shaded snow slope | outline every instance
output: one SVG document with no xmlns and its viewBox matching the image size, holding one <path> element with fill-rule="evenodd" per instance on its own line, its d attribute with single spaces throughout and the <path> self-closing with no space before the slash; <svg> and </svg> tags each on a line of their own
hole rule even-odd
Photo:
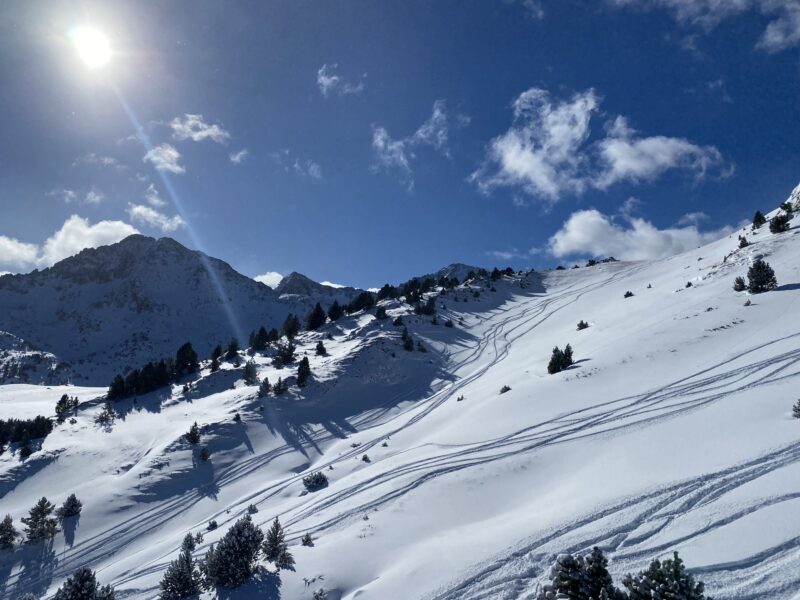
<svg viewBox="0 0 800 600">
<path fill-rule="evenodd" d="M 253 520 L 264 527 L 277 515 L 285 526 L 297 564 L 295 572 L 281 572 L 281 586 L 265 576 L 218 597 L 306 599 L 323 587 L 331 599 L 530 599 L 556 554 L 603 546 L 618 577 L 677 549 L 717 600 L 796 599 L 800 580 L 800 424 L 790 415 L 800 392 L 800 229 L 774 235 L 764 226 L 756 234 L 747 229 L 699 249 L 660 261 L 604 264 L 575 270 L 520 274 L 451 291 L 438 300 L 438 326 L 396 302 L 386 302 L 390 318 L 380 322 L 364 312 L 300 335 L 297 354 L 307 353 L 315 379 L 307 388 L 261 399 L 242 380 L 242 369 L 226 362 L 217 374 L 205 368 L 184 395 L 180 385 L 116 405 L 121 415 L 111 428 L 94 424 L 102 388 L 0 386 L 0 412 L 24 404 L 26 411 L 50 414 L 61 392 L 78 393 L 82 403 L 75 423 L 60 424 L 25 463 L 12 451 L 0 456 L 0 504 L 17 522 L 42 494 L 59 504 L 73 490 L 84 502 L 84 513 L 48 546 L 26 546 L 0 557 L 1 598 L 16 598 L 24 591 L 52 594 L 62 578 L 86 563 L 125 598 L 153 599 L 161 576 L 186 532 L 203 531 L 211 518 L 220 528 L 207 534 L 196 554 L 202 555 L 252 503 L 258 508 Z M 780 284 L 776 291 L 756 296 L 731 291 L 731 283 L 759 255 L 773 265 Z M 546 368 L 552 347 L 571 343 L 577 363 L 565 372 L 548 376 Z M 399 315 L 428 352 L 404 352 L 393 318 Z M 212 458 L 206 463 L 181 437 L 196 420 Z M 274 369 L 268 356 L 257 356 L 260 377 L 294 379 L 295 368 Z M 306 494 L 300 479 L 314 470 L 325 470 L 331 485 Z M 316 539 L 312 549 L 298 545 L 306 531 Z M 739 250 L 736 234 L 745 234 L 753 245 Z M 313 354 L 319 339 L 327 346 L 328 357 Z M 591 327 L 575 331 L 581 318 Z"/>
</svg>

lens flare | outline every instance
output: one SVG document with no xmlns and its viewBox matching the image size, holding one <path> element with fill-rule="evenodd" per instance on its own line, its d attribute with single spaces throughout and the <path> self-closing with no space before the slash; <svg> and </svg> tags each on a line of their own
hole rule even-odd
<svg viewBox="0 0 800 600">
<path fill-rule="evenodd" d="M 70 33 L 70 37 L 81 59 L 87 67 L 93 69 L 101 67 L 108 63 L 111 57 L 111 49 L 107 37 L 97 29 L 90 27 L 81 26 L 74 29 Z"/>
</svg>

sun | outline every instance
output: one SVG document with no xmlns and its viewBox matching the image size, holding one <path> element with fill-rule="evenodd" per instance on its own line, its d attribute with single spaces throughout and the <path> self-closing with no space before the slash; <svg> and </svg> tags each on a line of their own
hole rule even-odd
<svg viewBox="0 0 800 600">
<path fill-rule="evenodd" d="M 101 67 L 108 63 L 111 57 L 111 50 L 109 42 L 106 36 L 100 31 L 92 27 L 80 26 L 73 29 L 70 33 L 70 37 L 80 57 L 86 66 L 92 69 Z"/>
</svg>

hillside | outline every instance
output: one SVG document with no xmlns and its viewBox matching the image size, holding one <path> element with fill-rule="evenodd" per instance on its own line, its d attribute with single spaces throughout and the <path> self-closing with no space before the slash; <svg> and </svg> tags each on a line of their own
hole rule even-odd
<svg viewBox="0 0 800 600">
<path fill-rule="evenodd" d="M 58 504 L 72 491 L 85 502 L 82 514 L 48 545 L 25 545 L 0 556 L 1 599 L 17 598 L 25 591 L 49 598 L 63 579 L 79 566 L 90 565 L 103 583 L 113 583 L 122 599 L 153 599 L 160 579 L 187 532 L 204 532 L 199 558 L 254 504 L 253 521 L 265 530 L 277 515 L 286 528 L 297 569 L 272 578 L 263 570 L 243 587 L 202 597 L 308 599 L 321 588 L 333 599 L 532 599 L 556 555 L 602 546 L 617 579 L 677 550 L 715 600 L 798 599 L 800 576 L 800 421 L 791 417 L 800 379 L 800 230 L 797 217 L 787 233 L 747 227 L 709 245 L 660 261 L 607 263 L 565 271 L 527 272 L 464 284 L 437 299 L 437 325 L 397 300 L 382 301 L 390 317 L 382 321 L 363 311 L 297 337 L 297 354 L 308 358 L 313 375 L 310 385 L 259 399 L 256 386 L 244 385 L 242 367 L 228 360 L 212 373 L 207 362 L 191 381 L 114 405 L 119 415 L 112 426 L 95 424 L 105 387 L 0 385 L 0 411 L 21 416 L 50 415 L 61 393 L 77 396 L 81 404 L 74 422 L 61 423 L 25 462 L 10 450 L 0 456 L 0 499 L 17 524 L 42 494 Z M 114 305 L 116 274 L 100 267 L 90 276 L 94 293 L 70 296 L 84 270 L 70 260 L 30 277 L 0 278 L 0 302 L 33 294 L 40 280 L 59 282 L 60 295 L 48 295 L 48 306 L 70 306 L 64 320 L 17 305 L 15 314 L 30 331 L 22 336 L 65 357 L 72 341 L 58 338 L 88 312 L 87 330 L 113 312 L 132 319 L 124 338 L 133 339 L 136 324 L 157 319 L 164 336 L 130 354 L 140 361 L 168 335 L 213 341 L 226 334 L 212 297 L 183 293 L 209 287 L 197 265 L 183 279 L 150 281 L 148 264 L 134 265 L 125 275 L 146 290 L 192 298 L 198 309 L 192 322 L 170 322 L 170 310 L 143 303 L 137 313 L 133 292 Z M 240 319 L 278 319 L 284 306 L 265 285 L 241 282 L 218 265 Z M 759 256 L 771 263 L 780 285 L 759 296 L 732 290 L 732 283 Z M 546 373 L 552 347 L 572 345 L 576 364 L 559 374 Z M 295 368 L 273 367 L 270 353 L 254 356 L 260 378 L 294 380 Z M 205 462 L 183 436 L 196 421 L 212 458 Z M 394 319 L 399 316 L 426 351 L 404 351 Z M 175 251 L 164 241 L 136 239 L 129 243 L 152 245 L 153 259 L 171 261 Z M 314 471 L 325 472 L 330 484 L 309 494 L 300 480 Z M 116 346 L 110 342 L 94 351 L 79 337 L 81 351 L 96 357 Z M 298 544 L 305 532 L 314 536 L 314 548 Z M 319 340 L 327 347 L 326 357 L 314 354 Z M 737 235 L 745 235 L 751 244 L 740 250 Z M 46 330 L 52 345 L 36 339 Z M 207 532 L 210 519 L 220 526 Z"/>
</svg>

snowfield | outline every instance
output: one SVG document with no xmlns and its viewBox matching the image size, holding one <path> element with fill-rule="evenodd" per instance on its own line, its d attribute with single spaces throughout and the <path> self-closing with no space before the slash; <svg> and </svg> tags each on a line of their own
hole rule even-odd
<svg viewBox="0 0 800 600">
<path fill-rule="evenodd" d="M 85 503 L 81 517 L 56 536 L 52 546 L 24 545 L 0 554 L 0 599 L 18 598 L 25 591 L 49 598 L 72 570 L 88 564 L 126 600 L 157 598 L 159 580 L 187 532 L 205 532 L 195 556 L 201 557 L 252 504 L 259 509 L 252 519 L 265 530 L 276 515 L 287 530 L 297 571 L 281 571 L 279 581 L 264 570 L 244 587 L 203 597 L 308 599 L 322 587 L 331 599 L 532 599 L 557 554 L 603 547 L 616 579 L 676 550 L 716 600 L 800 599 L 800 423 L 790 412 L 800 393 L 800 233 L 796 217 L 791 231 L 779 234 L 747 228 L 700 249 L 659 261 L 623 263 L 505 276 L 490 292 L 487 281 L 456 289 L 437 299 L 438 326 L 396 301 L 387 301 L 388 320 L 360 313 L 298 336 L 298 357 L 307 354 L 314 376 L 309 386 L 259 400 L 256 387 L 244 385 L 242 368 L 225 361 L 215 374 L 205 365 L 184 395 L 181 384 L 114 405 L 120 415 L 111 427 L 94 424 L 106 388 L 17 385 L 0 386 L 2 417 L 52 416 L 60 394 L 77 395 L 81 403 L 75 423 L 61 423 L 26 462 L 8 450 L 0 458 L 0 512 L 19 520 L 42 495 L 59 505 L 72 491 Z M 779 289 L 755 296 L 732 291 L 733 279 L 761 256 L 776 270 Z M 553 346 L 573 346 L 576 365 L 550 376 L 546 368 Z M 428 352 L 405 352 L 392 319 L 400 315 Z M 197 421 L 212 458 L 205 463 L 182 436 Z M 275 370 L 268 357 L 256 356 L 260 377 L 294 379 L 295 367 Z M 319 491 L 305 493 L 301 477 L 321 469 L 331 483 Z M 314 346 L 322 338 L 329 356 L 315 356 Z M 298 544 L 307 531 L 316 540 L 313 548 Z M 752 245 L 738 250 L 737 234 L 746 235 Z M 581 318 L 591 327 L 575 331 Z M 220 528 L 205 531 L 212 518 Z"/>
</svg>

